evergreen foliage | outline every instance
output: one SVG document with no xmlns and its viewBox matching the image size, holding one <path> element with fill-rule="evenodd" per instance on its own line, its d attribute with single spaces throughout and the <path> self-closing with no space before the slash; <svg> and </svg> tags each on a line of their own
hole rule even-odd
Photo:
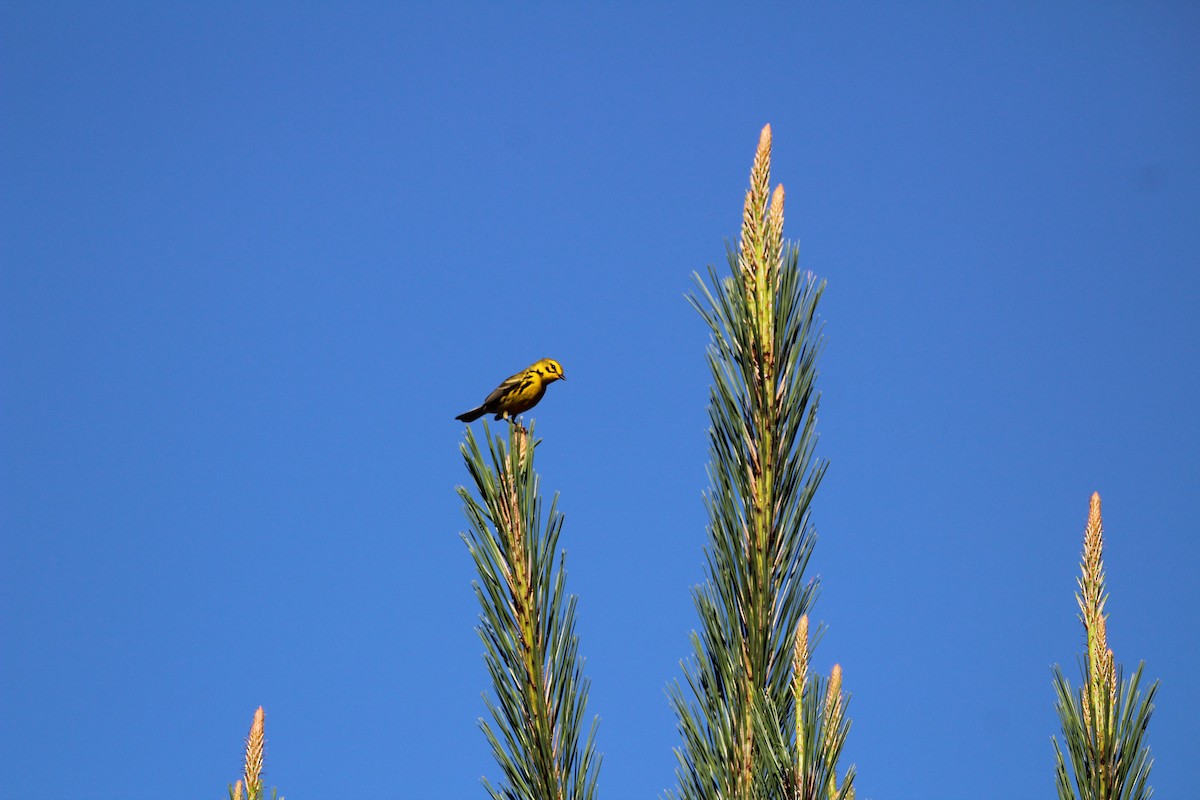
<svg viewBox="0 0 1200 800">
<path fill-rule="evenodd" d="M 758 740 L 757 772 L 762 777 L 757 795 L 766 798 L 819 798 L 823 800 L 853 800 L 854 794 L 853 783 L 855 768 L 850 766 L 840 789 L 837 784 L 837 767 L 849 728 L 849 721 L 845 716 L 845 703 L 841 690 L 841 668 L 835 665 L 829 679 L 809 675 L 808 618 L 801 618 L 796 637 L 792 681 L 792 705 L 798 710 L 793 719 L 792 737 L 779 710 L 765 693 L 754 709 L 755 729 Z"/>
<path fill-rule="evenodd" d="M 593 720 L 584 738 L 583 725 L 589 686 L 575 633 L 576 596 L 566 594 L 563 559 L 555 566 L 555 555 L 563 520 L 553 499 L 544 528 L 538 477 L 532 466 L 536 443 L 532 432 L 511 424 L 508 445 L 484 426 L 489 455 L 485 458 L 469 428 L 461 449 L 479 500 L 465 487 L 458 488 L 471 531 L 463 536 L 480 574 L 474 587 L 481 606 L 479 631 L 495 697 L 484 697 L 493 721 L 479 720 L 505 780 L 499 788 L 483 779 L 491 798 L 507 800 L 589 800 L 595 796 L 600 759 L 593 744 L 599 718 Z"/>
<path fill-rule="evenodd" d="M 779 786 L 789 787 L 787 797 L 850 797 L 852 771 L 839 794 L 822 794 L 837 782 L 823 781 L 809 794 L 804 762 L 828 764 L 832 776 L 847 727 L 839 676 L 835 703 L 820 702 L 821 683 L 807 674 L 807 654 L 798 692 L 794 683 L 800 624 L 815 599 L 817 583 L 803 578 L 815 539 L 810 520 L 810 505 L 826 466 L 816 459 L 817 361 L 823 342 L 816 311 L 825 283 L 799 270 L 797 247 L 783 244 L 783 186 L 769 193 L 770 126 L 762 131 L 745 203 L 740 248 L 727 254 L 733 275 L 721 279 L 710 266 L 708 283 L 696 275 L 699 295 L 689 298 L 711 329 L 710 455 L 708 580 L 693 591 L 701 629 L 692 635 L 694 659 L 684 664 L 687 692 L 677 682 L 669 691 L 683 741 L 678 753 L 679 799 L 778 797 Z M 778 769 L 787 754 L 788 771 Z M 809 646 L 805 621 L 803 650 Z"/>
<path fill-rule="evenodd" d="M 1086 635 L 1087 655 L 1079 660 L 1084 685 L 1074 690 L 1058 665 L 1054 670 L 1056 704 L 1071 765 L 1070 773 L 1057 739 L 1053 739 L 1056 756 L 1056 782 L 1059 800 L 1148 800 L 1154 793 L 1148 782 L 1153 761 L 1144 737 L 1154 708 L 1153 701 L 1159 684 L 1156 680 L 1143 696 L 1140 687 L 1144 664 L 1140 664 L 1131 678 L 1126 679 L 1107 644 L 1107 615 L 1103 609 L 1108 598 L 1102 559 L 1103 539 L 1100 496 L 1093 493 L 1085 535 L 1077 598 Z"/>
</svg>

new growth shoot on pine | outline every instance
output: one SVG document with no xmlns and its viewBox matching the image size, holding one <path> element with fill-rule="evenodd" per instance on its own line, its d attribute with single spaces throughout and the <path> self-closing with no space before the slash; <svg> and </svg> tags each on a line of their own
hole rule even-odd
<svg viewBox="0 0 1200 800">
<path fill-rule="evenodd" d="M 245 742 L 243 777 L 228 789 L 231 800 L 242 800 L 244 790 L 246 800 L 263 800 L 262 774 L 264 763 L 265 739 L 265 717 L 264 710 L 261 705 L 255 712 L 250 730 Z M 276 798 L 278 790 L 272 789 L 272 798 Z"/>
<path fill-rule="evenodd" d="M 689 298 L 712 330 L 707 358 L 714 379 L 710 394 L 710 490 L 705 497 L 709 515 L 708 580 L 692 592 L 702 625 L 692 636 L 694 661 L 683 664 L 689 697 L 678 683 L 669 689 L 683 743 L 677 751 L 680 798 L 750 798 L 771 791 L 770 755 L 779 741 L 799 759 L 811 748 L 824 764 L 829 747 L 838 739 L 820 736 L 799 749 L 793 736 L 803 734 L 794 687 L 798 627 L 814 600 L 817 584 L 803 576 L 815 540 L 808 508 L 826 467 L 814 457 L 818 398 L 816 361 L 824 342 L 815 310 L 825 284 L 798 268 L 798 250 L 783 240 L 784 187 L 770 188 L 771 129 L 767 125 L 761 133 L 745 198 L 740 242 L 727 253 L 733 275 L 721 278 L 711 266 L 707 283 L 697 275 L 698 294 Z M 828 712 L 842 723 L 844 707 L 839 686 L 835 706 Z M 823 796 L 831 784 L 825 782 L 812 797 Z M 850 790 L 851 773 L 841 791 Z M 804 648 L 808 647 L 806 618 Z"/>
<path fill-rule="evenodd" d="M 1144 739 L 1159 682 L 1152 684 L 1143 697 L 1139 688 L 1144 666 L 1141 662 L 1131 678 L 1125 679 L 1108 645 L 1105 576 L 1102 558 L 1103 538 L 1100 495 L 1092 494 L 1085 531 L 1077 598 L 1086 639 L 1086 653 L 1081 662 L 1083 685 L 1077 690 L 1072 689 L 1059 666 L 1054 669 L 1056 703 L 1071 764 L 1071 772 L 1055 737 L 1057 794 L 1061 800 L 1148 800 L 1153 793 L 1148 783 L 1152 760 Z"/>
<path fill-rule="evenodd" d="M 563 520 L 553 499 L 543 528 L 539 479 L 532 466 L 536 446 L 531 423 L 528 431 L 510 424 L 508 446 L 499 436 L 493 437 L 485 422 L 486 458 L 469 428 L 461 450 L 476 493 L 459 486 L 470 530 L 463 537 L 478 569 L 479 580 L 473 584 L 482 610 L 477 630 L 485 646 L 485 658 L 492 681 L 494 697 L 484 697 L 493 721 L 479 720 L 505 781 L 499 788 L 482 779 L 491 797 L 509 800 L 586 800 L 594 797 L 601 758 L 596 754 L 594 739 L 599 718 L 594 718 L 584 738 L 583 724 L 590 681 L 584 677 L 575 626 L 577 597 L 566 594 L 563 558 L 555 569 L 555 556 Z"/>
<path fill-rule="evenodd" d="M 847 698 L 842 689 L 842 669 L 834 664 L 828 681 L 810 673 L 809 660 L 810 646 L 807 616 L 802 616 L 796 631 L 792 675 L 792 702 L 795 709 L 790 741 L 781 712 L 765 693 L 754 708 L 758 753 L 759 788 L 755 796 L 767 798 L 819 798 L 823 800 L 853 800 L 855 767 L 849 767 L 840 788 L 837 781 L 837 768 L 850 724 L 845 715 Z"/>
</svg>

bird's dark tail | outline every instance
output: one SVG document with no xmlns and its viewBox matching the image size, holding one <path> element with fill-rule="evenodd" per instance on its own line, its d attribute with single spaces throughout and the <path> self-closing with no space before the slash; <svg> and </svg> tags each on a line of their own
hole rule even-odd
<svg viewBox="0 0 1200 800">
<path fill-rule="evenodd" d="M 457 416 L 456 419 L 468 423 L 472 422 L 480 417 L 485 413 L 482 406 L 481 406 Z"/>
</svg>

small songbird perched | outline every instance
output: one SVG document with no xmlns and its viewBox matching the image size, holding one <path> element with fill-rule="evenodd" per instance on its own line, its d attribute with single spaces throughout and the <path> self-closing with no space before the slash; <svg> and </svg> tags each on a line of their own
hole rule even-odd
<svg viewBox="0 0 1200 800">
<path fill-rule="evenodd" d="M 515 416 L 528 410 L 537 404 L 542 398 L 548 385 L 557 380 L 565 380 L 565 376 L 559 362 L 545 357 L 522 371 L 504 380 L 485 400 L 481 405 L 456 417 L 457 420 L 469 423 L 488 413 L 494 413 L 496 420 L 508 419 L 515 423 Z"/>
</svg>

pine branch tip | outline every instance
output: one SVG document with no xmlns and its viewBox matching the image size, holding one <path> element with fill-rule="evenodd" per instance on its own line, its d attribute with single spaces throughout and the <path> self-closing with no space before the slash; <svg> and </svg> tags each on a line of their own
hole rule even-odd
<svg viewBox="0 0 1200 800">
<path fill-rule="evenodd" d="M 261 776 L 264 760 L 265 728 L 265 716 L 263 707 L 259 706 L 255 713 L 250 731 L 246 741 L 244 772 L 246 795 L 251 800 L 257 800 L 262 794 Z"/>
<path fill-rule="evenodd" d="M 758 147 L 759 151 L 770 149 L 772 140 L 772 131 L 770 123 L 766 123 L 760 132 L 760 137 Z"/>
</svg>

